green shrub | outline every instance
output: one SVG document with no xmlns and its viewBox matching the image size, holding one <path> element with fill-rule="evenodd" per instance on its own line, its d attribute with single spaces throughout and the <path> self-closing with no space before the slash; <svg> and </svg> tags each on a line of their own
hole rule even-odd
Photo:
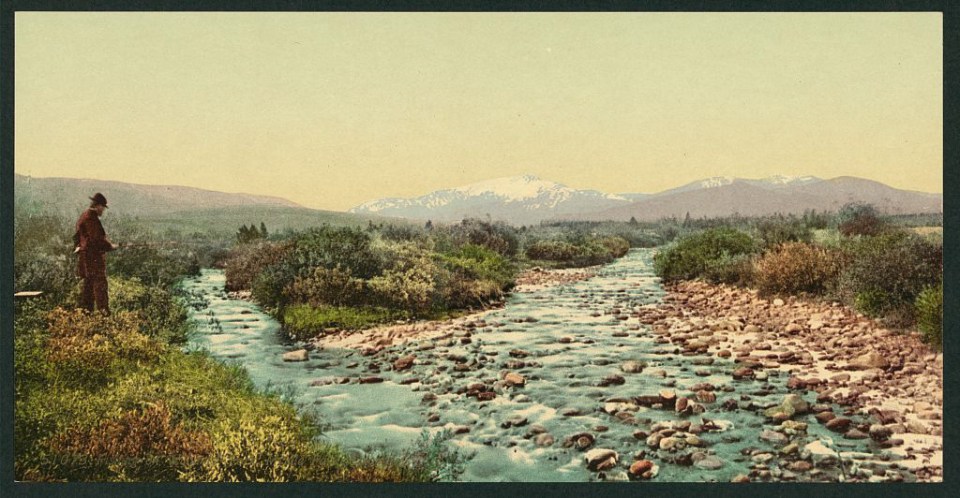
<svg viewBox="0 0 960 498">
<path fill-rule="evenodd" d="M 290 250 L 290 243 L 258 242 L 257 243 L 245 244 L 235 247 L 225 262 L 226 289 L 229 291 L 246 290 L 252 289 L 254 281 L 266 268 L 279 262 Z"/>
<path fill-rule="evenodd" d="M 367 288 L 364 281 L 351 276 L 349 272 L 338 267 L 331 269 L 318 267 L 314 269 L 313 274 L 306 277 L 296 277 L 293 282 L 283 292 L 287 302 L 296 303 L 305 303 L 315 306 L 335 306 L 360 305 L 367 301 Z"/>
<path fill-rule="evenodd" d="M 737 285 L 744 286 L 750 285 L 755 281 L 754 260 L 755 256 L 751 254 L 739 254 L 733 256 L 725 255 L 711 262 L 704 271 L 703 278 L 711 282 Z"/>
<path fill-rule="evenodd" d="M 942 280 L 942 246 L 934 245 L 913 234 L 902 232 L 890 232 L 874 237 L 864 237 L 847 241 L 844 246 L 846 264 L 840 279 L 841 297 L 855 305 L 857 309 L 871 316 L 897 318 L 900 325 L 908 325 L 912 322 L 916 297 L 926 288 L 937 285 Z"/>
<path fill-rule="evenodd" d="M 481 246 L 504 256 L 511 257 L 517 254 L 520 243 L 517 229 L 502 222 L 493 222 L 472 218 L 466 218 L 459 224 L 433 229 L 434 236 L 437 241 L 437 249 L 441 252 L 452 252 L 468 244 Z"/>
<path fill-rule="evenodd" d="M 123 279 L 110 276 L 108 280 L 108 289 L 111 307 L 115 311 L 125 311 L 136 313 L 139 318 L 140 332 L 163 343 L 182 344 L 186 342 L 189 328 L 187 310 L 170 292 L 155 286 L 147 286 L 136 280 Z"/>
<path fill-rule="evenodd" d="M 917 318 L 917 328 L 922 333 L 924 340 L 934 348 L 938 350 L 942 350 L 943 305 L 943 283 L 935 287 L 929 287 L 923 290 L 918 296 L 915 303 Z"/>
<path fill-rule="evenodd" d="M 221 420 L 213 429 L 211 454 L 201 462 L 198 469 L 184 475 L 184 480 L 193 481 L 241 482 L 284 482 L 301 480 L 310 471 L 312 454 L 309 434 L 303 434 L 296 419 L 271 414 L 266 416 L 256 413 L 244 412 L 239 418 Z"/>
<path fill-rule="evenodd" d="M 393 321 L 407 316 L 404 312 L 380 307 L 317 307 L 301 304 L 288 306 L 284 309 L 283 316 L 284 329 L 290 338 L 296 340 L 305 340 L 322 333 L 324 329 L 334 328 L 351 330 L 367 328 L 379 324 Z"/>
<path fill-rule="evenodd" d="M 764 248 L 771 249 L 788 242 L 810 242 L 813 237 L 813 232 L 802 220 L 794 218 L 787 219 L 765 219 L 759 222 L 756 227 L 759 239 Z"/>
<path fill-rule="evenodd" d="M 842 207 L 838 214 L 838 229 L 841 234 L 845 236 L 874 236 L 879 235 L 887 229 L 886 223 L 880 218 L 879 214 L 872 205 L 860 203 L 848 203 Z"/>
<path fill-rule="evenodd" d="M 802 292 L 816 294 L 822 294 L 830 290 L 835 289 L 842 269 L 842 255 L 837 251 L 830 250 L 811 244 L 799 242 L 787 242 L 768 252 L 757 260 L 754 278 L 755 286 L 764 294 L 793 294 Z"/>
<path fill-rule="evenodd" d="M 654 258 L 654 270 L 665 281 L 672 281 L 702 277 L 713 266 L 720 260 L 743 254 L 751 254 L 757 251 L 757 245 L 750 235 L 735 229 L 727 228 L 713 228 L 682 237 L 671 245 L 656 254 Z"/>
<path fill-rule="evenodd" d="M 577 247 L 572 244 L 566 242 L 555 240 L 539 240 L 530 245 L 525 252 L 526 256 L 533 260 L 562 261 L 572 260 L 577 257 L 580 251 Z"/>
</svg>

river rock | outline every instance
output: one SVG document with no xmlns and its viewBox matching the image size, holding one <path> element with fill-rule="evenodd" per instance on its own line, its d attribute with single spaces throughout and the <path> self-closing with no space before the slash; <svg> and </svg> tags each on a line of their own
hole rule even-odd
<svg viewBox="0 0 960 498">
<path fill-rule="evenodd" d="M 855 440 L 859 440 L 868 438 L 868 434 L 865 433 L 856 428 L 852 428 L 844 434 L 844 438 L 849 439 Z"/>
<path fill-rule="evenodd" d="M 308 361 L 309 359 L 308 351 L 305 349 L 301 349 L 287 352 L 282 355 L 282 360 L 286 362 L 299 362 Z"/>
<path fill-rule="evenodd" d="M 695 467 L 705 470 L 718 470 L 724 466 L 724 462 L 717 457 L 712 455 L 709 455 L 693 463 Z"/>
<path fill-rule="evenodd" d="M 887 440 L 891 437 L 893 433 L 892 429 L 880 424 L 874 424 L 870 426 L 868 433 L 871 439 L 878 442 L 882 442 Z"/>
<path fill-rule="evenodd" d="M 648 472 L 652 470 L 654 466 L 653 462 L 649 460 L 639 460 L 631 464 L 629 471 L 630 474 L 636 477 L 642 477 L 644 473 Z"/>
<path fill-rule="evenodd" d="M 626 373 L 640 373 L 646 365 L 642 362 L 634 361 L 627 361 L 621 365 L 621 370 Z"/>
<path fill-rule="evenodd" d="M 594 471 L 600 471 L 612 468 L 616 466 L 618 457 L 618 453 L 616 451 L 609 449 L 597 448 L 587 452 L 584 456 L 585 461 L 589 470 Z"/>
<path fill-rule="evenodd" d="M 738 380 L 747 379 L 753 378 L 755 374 L 753 369 L 746 367 L 741 367 L 734 370 L 732 374 L 734 380 Z"/>
<path fill-rule="evenodd" d="M 599 382 L 598 387 L 606 387 L 612 385 L 621 385 L 625 383 L 624 377 L 616 374 L 611 374 L 606 377 Z"/>
<path fill-rule="evenodd" d="M 838 417 L 828 421 L 825 425 L 826 428 L 832 431 L 837 432 L 845 432 L 851 424 L 851 420 L 847 418 L 842 417 Z"/>
<path fill-rule="evenodd" d="M 506 372 L 503 376 L 504 383 L 508 386 L 512 387 L 517 386 L 521 387 L 525 385 L 526 379 L 521 375 L 517 373 L 513 372 Z"/>
<path fill-rule="evenodd" d="M 759 437 L 761 440 L 766 441 L 778 446 L 786 445 L 789 440 L 787 436 L 780 432 L 769 430 L 763 430 Z"/>
<path fill-rule="evenodd" d="M 413 354 L 399 358 L 393 364 L 394 370 L 399 371 L 409 369 L 413 365 L 416 358 Z"/>
<path fill-rule="evenodd" d="M 546 447 L 554 445 L 555 440 L 554 436 L 548 433 L 543 433 L 537 435 L 534 440 L 535 444 L 540 447 Z"/>
<path fill-rule="evenodd" d="M 867 370 L 875 368 L 884 369 L 888 368 L 889 364 L 888 360 L 884 356 L 877 352 L 871 351 L 855 358 L 848 363 L 848 368 L 856 370 Z"/>
</svg>

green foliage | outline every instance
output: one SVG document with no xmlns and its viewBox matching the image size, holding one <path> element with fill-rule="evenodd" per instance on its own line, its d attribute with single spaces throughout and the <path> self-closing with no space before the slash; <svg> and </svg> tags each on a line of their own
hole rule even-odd
<svg viewBox="0 0 960 498">
<path fill-rule="evenodd" d="M 912 321 L 915 300 L 925 288 L 936 285 L 942 280 L 942 246 L 933 244 L 913 234 L 902 232 L 893 232 L 874 237 L 865 237 L 848 241 L 844 246 L 847 262 L 840 279 L 841 296 L 854 303 L 860 311 L 872 316 L 887 316 L 901 318 L 904 326 Z"/>
<path fill-rule="evenodd" d="M 725 255 L 709 263 L 702 276 L 708 281 L 715 283 L 720 283 L 744 286 L 753 284 L 755 277 L 754 264 L 755 254 L 738 254 L 733 256 Z"/>
<path fill-rule="evenodd" d="M 925 288 L 918 296 L 915 303 L 917 318 L 917 327 L 923 336 L 925 341 L 937 350 L 942 350 L 943 314 L 943 287 L 942 282 L 937 286 Z"/>
<path fill-rule="evenodd" d="M 185 473 L 184 480 L 192 481 L 241 482 L 284 482 L 302 480 L 310 470 L 311 448 L 310 434 L 305 432 L 297 419 L 291 414 L 264 414 L 251 410 L 241 412 L 240 417 L 220 420 L 214 427 L 212 433 L 212 449 L 210 457 L 203 459 L 197 470 Z"/>
<path fill-rule="evenodd" d="M 186 342 L 189 328 L 187 320 L 187 311 L 183 304 L 170 292 L 155 286 L 144 285 L 137 280 L 129 280 L 110 276 L 108 280 L 108 291 L 112 310 L 118 311 L 128 311 L 136 314 L 139 318 L 140 332 L 149 337 L 171 344 L 182 344 Z"/>
<path fill-rule="evenodd" d="M 261 222 L 261 226 L 259 230 L 255 225 L 251 224 L 249 227 L 245 225 L 241 225 L 236 234 L 236 240 L 238 244 L 245 244 L 265 239 L 267 238 L 268 234 L 265 223 Z"/>
<path fill-rule="evenodd" d="M 822 294 L 836 288 L 843 265 L 842 254 L 835 250 L 831 250 L 812 244 L 801 242 L 787 242 L 764 254 L 756 263 L 754 279 L 757 289 L 766 294 L 793 294 L 802 292 L 816 294 Z"/>
<path fill-rule="evenodd" d="M 758 237 L 764 248 L 771 249 L 788 242 L 810 242 L 813 237 L 813 233 L 810 227 L 802 220 L 794 218 L 777 220 L 769 219 L 765 219 L 758 222 L 756 226 Z"/>
<path fill-rule="evenodd" d="M 371 326 L 388 322 L 407 317 L 403 312 L 380 307 L 357 306 L 349 307 L 316 307 L 305 304 L 298 304 L 285 307 L 282 318 L 284 325 L 284 330 L 291 339 L 298 340 L 303 340 L 311 338 L 321 333 L 326 329 L 333 328 L 352 330 L 367 328 Z"/>
<path fill-rule="evenodd" d="M 458 224 L 441 228 L 435 227 L 431 230 L 438 241 L 437 249 L 441 252 L 452 252 L 468 244 L 481 246 L 505 256 L 510 257 L 514 256 L 518 253 L 520 242 L 517 229 L 502 222 L 492 222 L 468 217 Z"/>
<path fill-rule="evenodd" d="M 848 203 L 842 207 L 837 216 L 838 222 L 838 228 L 841 234 L 845 236 L 875 236 L 883 233 L 886 229 L 886 223 L 881 219 L 879 214 L 872 205 L 860 203 Z"/>
<path fill-rule="evenodd" d="M 289 251 L 291 247 L 288 243 L 261 242 L 257 243 L 245 244 L 233 249 L 225 262 L 226 290 L 233 291 L 251 288 L 255 279 L 268 267 L 279 262 Z"/>
<path fill-rule="evenodd" d="M 693 279 L 704 275 L 708 269 L 718 264 L 720 260 L 743 254 L 751 254 L 757 251 L 757 245 L 750 235 L 735 229 L 727 228 L 713 228 L 682 237 L 671 245 L 656 254 L 654 258 L 654 267 L 657 275 L 667 282 L 684 279 Z"/>
<path fill-rule="evenodd" d="M 14 217 L 14 291 L 40 291 L 54 303 L 59 304 L 68 299 L 77 281 L 76 272 L 76 257 L 72 255 L 73 248 L 71 238 L 73 232 L 68 221 L 56 215 L 30 214 L 17 210 Z"/>
<path fill-rule="evenodd" d="M 306 303 L 312 306 L 322 306 L 326 305 L 341 306 L 360 304 L 367 300 L 367 286 L 364 281 L 351 276 L 350 272 L 339 267 L 331 269 L 320 267 L 316 267 L 312 274 L 305 277 L 296 277 L 293 282 L 283 290 L 285 301 L 296 303 Z"/>
</svg>

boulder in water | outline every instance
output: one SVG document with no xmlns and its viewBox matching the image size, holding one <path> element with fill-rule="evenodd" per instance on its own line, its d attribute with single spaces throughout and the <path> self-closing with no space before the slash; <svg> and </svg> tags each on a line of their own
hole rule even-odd
<svg viewBox="0 0 960 498">
<path fill-rule="evenodd" d="M 293 351 L 282 354 L 282 360 L 286 362 L 301 362 L 309 360 L 309 355 L 306 349 L 301 349 Z"/>
</svg>

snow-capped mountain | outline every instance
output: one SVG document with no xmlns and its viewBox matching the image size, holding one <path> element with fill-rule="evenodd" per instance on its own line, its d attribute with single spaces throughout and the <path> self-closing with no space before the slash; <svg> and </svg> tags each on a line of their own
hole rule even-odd
<svg viewBox="0 0 960 498">
<path fill-rule="evenodd" d="M 629 204 L 630 200 L 621 196 L 590 190 L 579 190 L 531 175 L 525 175 L 487 180 L 455 188 L 440 190 L 413 199 L 393 198 L 374 200 L 352 208 L 349 212 L 441 221 L 458 221 L 468 217 L 489 217 L 517 224 L 528 224 L 572 214 Z"/>
<path fill-rule="evenodd" d="M 834 211 L 849 201 L 872 203 L 883 212 L 902 213 L 942 212 L 942 194 L 929 194 L 899 190 L 870 180 L 846 177 L 825 180 L 816 177 L 776 175 L 759 179 L 719 176 L 688 183 L 679 187 L 652 194 L 627 193 L 616 195 L 590 190 L 579 190 L 529 175 L 483 181 L 455 188 L 436 191 L 420 197 L 407 199 L 395 198 L 372 201 L 350 209 L 352 213 L 377 215 L 447 222 L 456 222 L 468 217 L 489 217 L 517 225 L 537 223 L 546 220 L 627 220 L 633 217 L 639 220 L 654 220 L 665 217 L 683 217 L 687 212 L 696 217 L 727 216 L 736 213 L 746 216 L 757 216 L 778 213 L 801 213 L 807 209 Z"/>
</svg>

